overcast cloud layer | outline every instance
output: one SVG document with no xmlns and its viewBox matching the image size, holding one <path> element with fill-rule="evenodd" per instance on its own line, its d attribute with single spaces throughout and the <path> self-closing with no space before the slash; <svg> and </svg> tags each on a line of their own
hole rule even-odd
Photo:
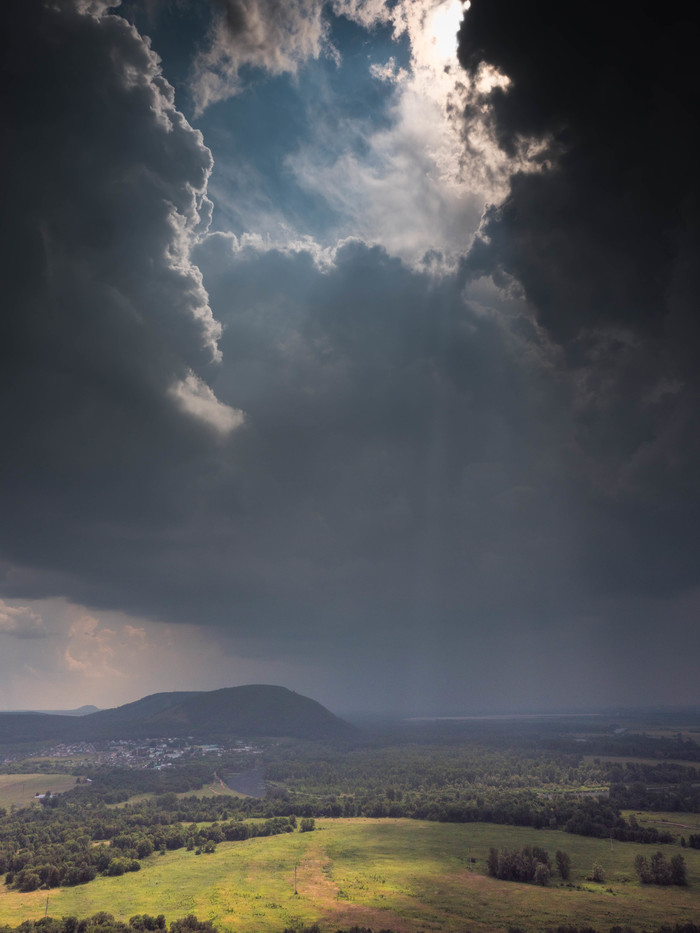
<svg viewBox="0 0 700 933">
<path fill-rule="evenodd" d="M 454 1 L 297 3 L 211 3 L 192 42 L 193 5 L 150 4 L 147 18 L 130 4 L 7 0 L 1 10 L 2 250 L 0 537 L 0 707 L 107 705 L 165 689 L 208 688 L 252 681 L 281 682 L 339 709 L 382 708 L 415 713 L 635 703 L 700 703 L 694 664 L 698 649 L 699 407 L 697 302 L 698 192 L 693 145 L 698 113 L 694 26 L 674 11 L 620 1 L 605 9 L 513 0 L 473 0 L 459 32 L 461 9 Z"/>
</svg>

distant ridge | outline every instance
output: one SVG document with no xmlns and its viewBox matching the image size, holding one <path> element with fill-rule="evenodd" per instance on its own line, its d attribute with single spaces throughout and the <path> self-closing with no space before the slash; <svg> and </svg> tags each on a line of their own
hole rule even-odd
<svg viewBox="0 0 700 933">
<path fill-rule="evenodd" d="M 248 685 L 201 692 L 175 692 L 154 694 L 113 709 L 101 710 L 83 715 L 38 713 L 0 713 L 0 742 L 9 743 L 41 741 L 69 742 L 164 736 L 227 737 L 289 737 L 307 739 L 341 739 L 350 737 L 356 732 L 355 728 L 332 713 L 316 701 L 283 687 L 267 685 Z"/>
<path fill-rule="evenodd" d="M 75 709 L 67 710 L 26 710 L 0 711 L 0 715 L 14 715 L 18 714 L 25 715 L 30 713 L 57 716 L 84 716 L 99 711 L 99 707 L 92 705 L 84 705 Z"/>
</svg>

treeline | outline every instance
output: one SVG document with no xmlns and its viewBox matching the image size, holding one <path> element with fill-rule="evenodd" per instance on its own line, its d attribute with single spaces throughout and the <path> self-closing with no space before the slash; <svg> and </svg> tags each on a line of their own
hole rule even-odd
<svg viewBox="0 0 700 933">
<path fill-rule="evenodd" d="M 147 807 L 143 809 L 111 810 L 105 807 L 93 813 L 82 814 L 74 807 L 58 807 L 54 809 L 27 808 L 10 815 L 0 823 L 0 874 L 4 874 L 7 885 L 26 892 L 42 887 L 70 886 L 90 882 L 98 875 L 119 875 L 140 869 L 140 860 L 158 852 L 185 848 L 198 854 L 214 852 L 217 843 L 292 832 L 296 827 L 295 816 L 279 816 L 256 822 L 248 822 L 236 819 L 200 826 L 192 818 L 187 826 L 179 819 L 204 815 L 186 807 L 173 811 Z M 314 828 L 313 821 L 304 821 L 303 832 Z"/>
<path fill-rule="evenodd" d="M 56 919 L 48 916 L 37 920 L 28 920 L 16 927 L 0 924 L 0 933 L 169 933 L 218 933 L 217 928 L 209 921 L 200 921 L 192 914 L 170 923 L 169 928 L 164 915 L 152 916 L 145 914 L 132 916 L 127 923 L 115 919 L 111 913 L 100 912 L 82 920 L 72 916 Z"/>
<path fill-rule="evenodd" d="M 510 748 L 483 744 L 420 744 L 383 747 L 331 748 L 309 749 L 307 754 L 291 747 L 269 750 L 265 777 L 273 784 L 283 785 L 297 811 L 320 816 L 402 817 L 455 822 L 480 821 L 563 829 L 573 833 L 650 844 L 665 844 L 675 841 L 671 832 L 633 825 L 622 818 L 620 810 L 637 808 L 700 811 L 700 772 L 696 768 L 671 762 L 622 764 L 589 757 L 547 751 L 534 735 L 526 743 L 522 741 Z M 637 736 L 633 741 L 648 751 L 668 752 L 669 741 Z M 610 740 L 629 747 L 630 736 L 620 736 Z M 609 800 L 594 791 L 611 785 Z M 694 743 L 683 742 L 684 752 Z"/>
<path fill-rule="evenodd" d="M 66 917 L 59 920 L 51 917 L 25 921 L 18 926 L 0 925 L 0 933 L 169 933 L 219 933 L 218 928 L 210 921 L 201 921 L 192 914 L 168 924 L 162 914 L 155 917 L 144 914 L 131 917 L 128 922 L 118 921 L 108 912 L 100 912 L 88 918 L 79 920 L 75 917 Z M 548 933 L 639 933 L 638 929 L 630 926 L 614 925 L 601 932 L 592 926 L 560 925 L 555 927 L 548 926 L 541 931 Z M 691 922 L 685 923 L 665 924 L 648 933 L 700 933 L 700 926 Z M 337 929 L 334 933 L 396 933 L 389 928 L 376 929 L 355 925 L 349 928 Z M 286 928 L 279 933 L 321 933 L 319 925 L 315 923 L 298 927 Z M 524 933 L 519 927 L 509 927 L 509 933 Z"/>
<path fill-rule="evenodd" d="M 691 785 L 696 782 L 700 781 L 700 770 L 694 766 L 670 762 L 653 764 L 638 762 L 627 762 L 623 764 L 615 762 L 606 762 L 607 778 L 611 784 L 642 785 Z"/>
<path fill-rule="evenodd" d="M 610 799 L 618 808 L 625 809 L 650 810 L 660 812 L 700 812 L 700 785 L 688 782 L 664 784 L 661 775 L 652 773 L 645 779 L 651 783 L 636 781 L 629 783 L 613 783 L 610 787 Z"/>
<path fill-rule="evenodd" d="M 649 844 L 673 844 L 676 838 L 670 832 L 632 824 L 622 817 L 619 806 L 604 797 L 589 797 L 553 793 L 545 796 L 531 791 L 512 792 L 493 790 L 472 796 L 467 793 L 427 791 L 402 794 L 400 798 L 384 793 L 376 796 L 359 793 L 342 797 L 310 798 L 306 795 L 284 794 L 264 800 L 263 807 L 280 814 L 291 813 L 319 817 L 334 817 L 405 818 L 454 823 L 484 822 L 540 828 L 561 829 L 574 834 Z"/>
<path fill-rule="evenodd" d="M 443 744 L 360 745 L 348 748 L 300 744 L 267 749 L 266 754 L 266 778 L 273 783 L 278 782 L 297 793 L 346 795 L 360 792 L 375 795 L 388 792 L 400 800 L 404 794 L 432 789 L 444 791 L 476 790 L 480 792 L 496 788 L 503 790 L 541 789 L 546 791 L 558 788 L 576 790 L 583 786 L 608 784 L 608 766 L 583 759 L 581 755 L 553 754 L 534 749 L 493 747 L 478 743 L 462 743 L 453 745 Z"/>
<path fill-rule="evenodd" d="M 689 739 L 652 736 L 632 732 L 619 735 L 610 735 L 600 736 L 587 740 L 587 754 L 640 758 L 652 758 L 661 761 L 669 759 L 685 760 L 689 762 L 700 762 L 700 745 L 696 742 Z"/>
<path fill-rule="evenodd" d="M 681 855 L 675 855 L 668 861 L 660 850 L 649 858 L 639 853 L 635 858 L 635 869 L 642 884 L 653 884 L 665 886 L 676 885 L 683 886 L 687 884 L 687 877 L 685 861 Z"/>
</svg>

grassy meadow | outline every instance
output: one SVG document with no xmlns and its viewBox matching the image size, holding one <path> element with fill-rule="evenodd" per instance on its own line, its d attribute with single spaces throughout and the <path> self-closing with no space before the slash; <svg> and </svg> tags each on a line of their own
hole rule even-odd
<svg viewBox="0 0 700 933">
<path fill-rule="evenodd" d="M 663 832 L 670 832 L 677 837 L 700 833 L 700 813 L 653 811 L 623 810 L 621 815 L 626 819 L 633 815 L 640 826 L 655 828 Z"/>
<path fill-rule="evenodd" d="M 49 791 L 53 793 L 60 793 L 68 790 L 75 786 L 76 779 L 74 775 L 58 774 L 34 773 L 36 774 L 0 774 L 0 807 L 8 808 L 12 805 L 19 807 L 27 806 L 35 801 L 35 794 L 43 794 Z"/>
<path fill-rule="evenodd" d="M 209 783 L 205 784 L 200 788 L 176 793 L 176 798 L 184 798 L 192 796 L 202 798 L 227 796 L 240 798 L 247 796 L 228 787 L 223 781 L 217 779 Z M 154 799 L 157 795 L 153 792 L 144 793 L 132 795 L 127 801 L 108 805 L 112 808 L 123 808 L 128 804 L 138 804 L 148 800 Z"/>
<path fill-rule="evenodd" d="M 411 932 L 437 930 L 500 933 L 515 925 L 532 931 L 560 923 L 589 924 L 606 931 L 613 924 L 630 924 L 638 928 L 653 928 L 665 922 L 696 920 L 700 914 L 700 851 L 684 849 L 690 886 L 666 888 L 639 885 L 632 865 L 639 850 L 648 856 L 656 849 L 630 843 L 616 843 L 551 831 L 486 824 L 446 824 L 407 820 L 317 820 L 317 831 L 220 844 L 214 854 L 199 856 L 181 849 L 146 859 L 140 872 L 118 877 L 102 877 L 86 885 L 49 891 L 48 914 L 86 916 L 103 909 L 124 920 L 137 913 L 165 914 L 169 920 L 191 913 L 238 933 L 259 933 L 319 921 L 324 931 L 355 924 Z M 548 888 L 491 879 L 485 873 L 489 846 L 518 848 L 534 843 L 547 849 L 553 861 L 556 849 L 567 850 L 573 863 L 570 887 L 556 881 Z M 44 916 L 48 892 L 17 893 L 0 887 L 0 923 L 15 925 L 26 919 Z M 605 868 L 606 882 L 599 885 L 585 880 L 596 860 Z M 681 850 L 666 846 L 667 857 Z M 295 864 L 298 894 L 294 892 Z"/>
</svg>

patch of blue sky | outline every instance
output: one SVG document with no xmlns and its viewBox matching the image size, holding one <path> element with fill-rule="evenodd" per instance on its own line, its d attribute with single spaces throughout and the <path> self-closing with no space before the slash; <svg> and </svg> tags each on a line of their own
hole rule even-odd
<svg viewBox="0 0 700 933">
<path fill-rule="evenodd" d="M 342 217 L 321 194 L 301 187 L 288 161 L 299 149 L 312 147 L 318 164 L 332 163 L 344 152 L 363 160 L 367 155 L 367 137 L 391 123 L 390 105 L 395 91 L 394 85 L 371 74 L 372 65 L 385 66 L 392 58 L 396 68 L 410 67 L 410 47 L 406 35 L 394 39 L 391 27 L 379 24 L 369 31 L 344 17 L 336 17 L 327 8 L 328 39 L 321 57 L 300 63 L 296 74 L 270 75 L 261 68 L 244 66 L 240 69 L 236 95 L 211 105 L 201 114 L 195 115 L 190 83 L 196 53 L 206 46 L 210 11 L 205 4 L 162 5 L 149 14 L 146 5 L 133 0 L 126 0 L 119 11 L 151 38 L 152 46 L 162 59 L 163 74 L 175 88 L 177 104 L 193 125 L 199 128 L 214 157 L 214 168 L 208 189 L 215 206 L 212 229 L 236 234 L 257 233 L 276 241 L 300 235 L 328 242 L 342 227 Z"/>
<path fill-rule="evenodd" d="M 284 230 L 326 241 L 342 223 L 340 215 L 321 195 L 300 187 L 287 160 L 302 147 L 313 146 L 319 161 L 332 163 L 342 151 L 365 157 L 367 134 L 390 124 L 389 106 L 395 90 L 392 85 L 371 75 L 372 64 L 385 65 L 392 56 L 398 67 L 409 62 L 409 49 L 406 39 L 393 40 L 389 28 L 379 27 L 370 32 L 345 19 L 332 17 L 329 39 L 340 56 L 324 55 L 301 64 L 296 75 L 271 76 L 256 68 L 244 67 L 240 73 L 241 91 L 233 97 L 210 106 L 196 121 L 213 153 L 215 164 L 209 190 L 215 205 L 213 228 L 237 233 L 261 233 L 277 240 Z"/>
</svg>

